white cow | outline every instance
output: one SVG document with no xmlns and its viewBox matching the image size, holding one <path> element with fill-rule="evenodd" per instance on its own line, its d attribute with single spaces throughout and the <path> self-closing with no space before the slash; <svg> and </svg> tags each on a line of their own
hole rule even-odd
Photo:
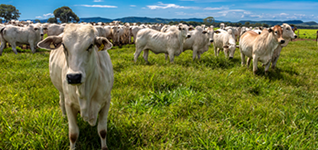
<svg viewBox="0 0 318 150">
<path fill-rule="evenodd" d="M 293 28 L 289 25 L 285 23 L 281 26 L 283 30 L 283 37 L 285 41 L 285 43 L 283 44 L 278 45 L 278 47 L 274 50 L 272 58 L 272 66 L 271 64 L 272 69 L 275 69 L 276 65 L 277 62 L 280 55 L 280 53 L 283 47 L 286 47 L 291 40 L 297 38 L 297 36 L 292 29 Z"/>
<path fill-rule="evenodd" d="M 227 31 L 225 30 L 219 29 L 214 32 L 214 45 L 213 43 L 214 48 L 215 56 L 218 56 L 219 54 L 219 52 L 222 48 L 224 51 L 224 52 L 226 59 L 228 56 L 230 60 L 231 59 L 235 56 L 234 55 L 236 47 L 236 44 L 234 32 L 233 33 L 232 29 L 228 29 Z"/>
<path fill-rule="evenodd" d="M 247 56 L 248 57 L 247 62 L 247 66 L 248 68 L 251 60 L 252 58 L 253 60 L 253 71 L 255 75 L 257 71 L 257 65 L 258 61 L 262 62 L 265 67 L 265 73 L 267 74 L 270 64 L 274 50 L 280 45 L 278 44 L 284 44 L 283 33 L 283 29 L 279 26 L 277 25 L 272 28 L 268 30 L 264 29 L 260 35 L 252 31 L 248 31 L 242 35 L 240 39 L 239 46 L 241 54 L 241 62 L 242 66 L 245 65 L 245 56 Z"/>
<path fill-rule="evenodd" d="M 199 60 L 201 55 L 202 54 L 207 51 L 208 51 L 209 47 L 213 41 L 213 37 L 214 33 L 213 27 L 209 27 L 205 30 L 200 26 L 198 26 L 194 29 L 196 30 L 189 31 L 189 33 L 191 36 L 191 37 L 186 39 L 184 44 L 183 45 L 183 49 L 184 51 L 189 50 L 193 50 L 193 61 L 197 55 Z"/>
<path fill-rule="evenodd" d="M 46 32 L 48 36 L 51 36 L 58 35 L 62 33 L 63 33 L 65 26 L 56 24 L 50 24 L 47 28 L 47 30 L 43 33 L 45 34 Z"/>
<path fill-rule="evenodd" d="M 188 32 L 189 28 L 185 25 L 178 25 L 178 27 L 176 26 L 170 27 L 170 30 L 165 33 L 161 32 L 151 29 L 144 29 L 140 30 L 137 34 L 136 43 L 136 51 L 134 55 L 134 61 L 136 62 L 138 57 L 143 50 L 144 52 L 143 56 L 145 61 L 148 62 L 148 54 L 149 50 L 157 54 L 160 53 L 168 53 L 170 59 L 170 63 L 174 61 L 174 56 L 178 56 L 182 53 L 183 49 L 183 44 L 186 38 L 190 38 L 191 36 Z M 176 29 L 171 29 L 174 28 Z"/>
<path fill-rule="evenodd" d="M 29 44 L 33 53 L 37 52 L 36 51 L 35 48 L 36 44 L 40 41 L 43 36 L 43 32 L 42 28 L 40 24 L 32 24 L 26 27 L 11 26 L 7 26 L 1 29 L 1 37 L 0 56 L 1 56 L 7 42 L 11 45 L 12 49 L 13 50 L 16 55 L 17 53 L 16 46 L 19 44 Z"/>
<path fill-rule="evenodd" d="M 107 149 L 106 141 L 107 125 L 107 119 L 111 98 L 111 90 L 114 82 L 113 69 L 110 57 L 107 51 L 113 45 L 104 37 L 98 37 L 98 32 L 92 25 L 68 24 L 65 27 L 64 33 L 59 36 L 49 36 L 38 44 L 39 47 L 44 49 L 51 50 L 49 62 L 49 66 L 51 81 L 58 90 L 60 95 L 60 104 L 63 114 L 67 116 L 69 124 L 69 137 L 71 149 L 75 149 L 75 144 L 79 135 L 79 128 L 77 124 L 77 114 L 80 113 L 81 117 L 92 126 L 96 124 L 98 115 L 99 117 L 97 127 L 101 142 L 102 149 Z M 57 46 L 55 48 L 51 48 L 52 43 Z"/>
</svg>

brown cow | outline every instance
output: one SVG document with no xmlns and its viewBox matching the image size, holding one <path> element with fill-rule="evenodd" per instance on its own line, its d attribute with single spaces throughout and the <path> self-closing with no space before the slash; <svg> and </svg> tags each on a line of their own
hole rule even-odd
<svg viewBox="0 0 318 150">
<path fill-rule="evenodd" d="M 268 30 L 264 29 L 261 34 L 258 34 L 252 31 L 248 31 L 244 34 L 242 35 L 240 39 L 239 46 L 241 54 L 241 64 L 245 66 L 245 56 L 249 57 L 248 58 L 247 61 L 247 65 L 248 67 L 252 58 L 253 60 L 253 70 L 254 74 L 256 73 L 257 69 L 257 65 L 258 61 L 262 62 L 265 67 L 265 73 L 267 73 L 269 68 L 272 57 L 274 50 L 279 46 L 277 45 L 285 43 L 285 41 L 282 36 L 283 36 L 283 31 L 281 27 L 282 26 L 276 25 Z"/>
</svg>

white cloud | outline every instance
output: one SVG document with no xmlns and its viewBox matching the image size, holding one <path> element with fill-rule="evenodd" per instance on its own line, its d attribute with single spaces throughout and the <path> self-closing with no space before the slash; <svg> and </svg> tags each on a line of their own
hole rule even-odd
<svg viewBox="0 0 318 150">
<path fill-rule="evenodd" d="M 283 13 L 279 14 L 282 16 L 284 15 L 288 15 L 290 14 Z"/>
<path fill-rule="evenodd" d="M 89 7 L 100 8 L 119 8 L 117 6 L 103 5 L 74 5 L 77 6 Z"/>
<path fill-rule="evenodd" d="M 103 0 L 94 0 L 94 2 L 103 2 Z"/>
<path fill-rule="evenodd" d="M 213 7 L 207 7 L 203 9 L 205 10 L 219 10 L 230 9 L 227 7 L 222 7 L 224 6 L 220 7 L 216 7 L 212 8 Z"/>
<path fill-rule="evenodd" d="M 170 8 L 185 9 L 198 9 L 198 7 L 192 7 L 182 6 L 174 4 L 164 4 L 161 2 L 159 2 L 158 5 L 147 5 L 147 7 L 153 10 L 154 9 L 165 9 Z"/>
<path fill-rule="evenodd" d="M 49 18 L 55 16 L 51 13 L 46 13 L 48 14 L 44 14 L 41 16 L 37 16 L 34 18 L 43 19 Z"/>
<path fill-rule="evenodd" d="M 130 7 L 136 7 L 136 5 L 130 5 Z"/>
</svg>

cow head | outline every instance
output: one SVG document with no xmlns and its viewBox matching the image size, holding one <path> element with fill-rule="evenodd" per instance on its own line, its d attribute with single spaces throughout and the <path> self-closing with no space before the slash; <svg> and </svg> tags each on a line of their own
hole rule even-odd
<svg viewBox="0 0 318 150">
<path fill-rule="evenodd" d="M 282 25 L 281 26 L 282 30 L 283 28 L 283 38 L 286 39 L 293 39 L 297 38 L 297 36 L 294 32 L 291 26 L 285 23 Z"/>
<path fill-rule="evenodd" d="M 190 31 L 194 29 L 190 27 L 190 28 L 186 25 L 179 24 L 178 27 L 179 30 L 182 36 L 182 37 L 189 38 L 191 37 L 190 33 L 187 31 L 191 30 Z"/>
<path fill-rule="evenodd" d="M 210 43 L 211 44 L 212 44 L 214 40 L 213 41 L 214 32 L 213 27 L 207 27 L 209 28 L 205 28 L 207 29 L 202 32 L 202 33 L 207 35 L 205 36 L 207 36 Z"/>
<path fill-rule="evenodd" d="M 110 49 L 112 45 L 106 38 L 97 36 L 98 34 L 96 29 L 91 25 L 70 24 L 66 25 L 63 35 L 58 36 L 49 36 L 44 40 L 38 43 L 38 47 L 49 50 L 58 50 L 63 51 L 66 59 L 66 65 L 67 69 L 65 78 L 68 84 L 74 85 L 78 85 L 84 83 L 86 78 L 94 69 L 92 64 L 97 63 L 96 59 L 98 51 L 102 51 Z M 54 48 L 50 47 L 53 46 Z"/>
<path fill-rule="evenodd" d="M 227 32 L 229 37 L 228 38 L 228 43 L 227 47 L 229 51 L 229 59 L 233 59 L 236 48 L 236 40 L 235 35 L 233 29 L 228 29 Z"/>
<path fill-rule="evenodd" d="M 285 42 L 284 38 L 283 37 L 283 29 L 280 27 L 282 26 L 276 25 L 275 26 L 269 29 L 268 31 L 272 33 L 277 40 L 278 43 L 280 44 L 284 44 Z"/>
<path fill-rule="evenodd" d="M 32 24 L 28 26 L 32 27 L 30 28 L 34 28 L 33 29 L 39 37 L 41 37 L 39 41 L 42 40 L 43 40 L 43 29 L 41 25 L 42 24 Z"/>
</svg>

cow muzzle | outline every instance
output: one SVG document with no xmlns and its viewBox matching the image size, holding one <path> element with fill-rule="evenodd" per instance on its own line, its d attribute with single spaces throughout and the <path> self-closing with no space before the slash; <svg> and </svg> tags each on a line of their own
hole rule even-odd
<svg viewBox="0 0 318 150">
<path fill-rule="evenodd" d="M 191 38 L 191 35 L 187 35 L 187 38 Z"/>
<path fill-rule="evenodd" d="M 281 40 L 280 43 L 280 44 L 284 44 L 285 42 L 285 40 Z"/>
<path fill-rule="evenodd" d="M 214 40 L 210 40 L 211 44 Z"/>
<path fill-rule="evenodd" d="M 66 76 L 68 84 L 81 84 L 82 74 L 67 74 Z"/>
<path fill-rule="evenodd" d="M 297 38 L 299 36 L 296 35 L 293 37 Z"/>
<path fill-rule="evenodd" d="M 233 57 L 229 57 L 229 59 L 233 59 Z"/>
</svg>

